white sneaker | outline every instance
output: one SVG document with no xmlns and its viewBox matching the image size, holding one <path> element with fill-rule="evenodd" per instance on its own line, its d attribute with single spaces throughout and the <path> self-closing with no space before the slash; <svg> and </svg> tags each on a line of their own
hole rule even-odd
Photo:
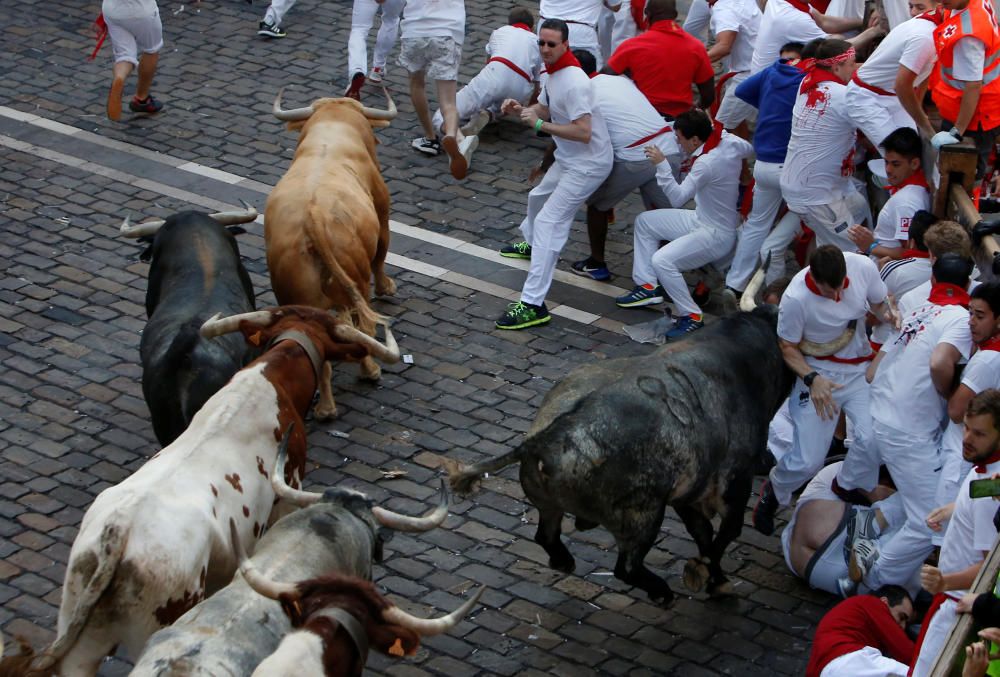
<svg viewBox="0 0 1000 677">
<path fill-rule="evenodd" d="M 369 75 L 368 76 L 368 80 L 373 83 L 379 83 L 383 80 L 385 73 L 384 67 L 373 67 Z"/>
<path fill-rule="evenodd" d="M 860 538 L 853 544 L 850 560 L 848 564 L 849 578 L 856 583 L 860 583 L 870 571 L 880 555 L 876 540 Z"/>
<path fill-rule="evenodd" d="M 477 116 L 473 117 L 468 124 L 460 128 L 464 136 L 477 136 L 485 126 L 491 122 L 492 116 L 489 111 L 485 110 L 479 112 Z"/>
<path fill-rule="evenodd" d="M 478 147 L 479 141 L 477 135 L 473 135 L 469 136 L 465 136 L 459 144 L 459 151 L 466 161 L 466 165 L 471 165 L 471 159 L 474 152 Z"/>
</svg>

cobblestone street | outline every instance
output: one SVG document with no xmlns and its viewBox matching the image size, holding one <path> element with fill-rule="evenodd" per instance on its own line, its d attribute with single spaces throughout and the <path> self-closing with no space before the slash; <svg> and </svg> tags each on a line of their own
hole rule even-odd
<svg viewBox="0 0 1000 677">
<path fill-rule="evenodd" d="M 159 1 L 166 43 L 152 92 L 166 104 L 159 116 L 108 121 L 103 113 L 110 76 L 110 45 L 88 62 L 99 2 L 29 1 L 0 4 L 0 153 L 0 451 L 0 629 L 6 639 L 23 634 L 38 648 L 52 640 L 68 553 L 84 513 L 99 492 L 128 476 L 158 449 L 140 386 L 139 339 L 144 326 L 147 265 L 137 259 L 143 246 L 119 236 L 118 227 L 126 213 L 134 221 L 187 209 L 230 210 L 244 200 L 263 211 L 267 193 L 288 167 L 297 138 L 270 115 L 274 94 L 284 85 L 286 108 L 344 92 L 351 2 L 299 0 L 282 23 L 289 37 L 266 41 L 255 33 L 266 6 L 233 0 Z M 520 126 L 504 121 L 485 130 L 467 181 L 453 181 L 444 158 L 427 158 L 409 148 L 419 130 L 394 53 L 386 77 L 401 114 L 379 137 L 379 155 L 392 198 L 393 238 L 388 270 L 400 289 L 395 297 L 376 301 L 375 310 L 394 318 L 393 331 L 412 364 L 387 365 L 377 386 L 359 380 L 354 366 L 335 367 L 334 391 L 341 416 L 330 422 L 309 421 L 309 488 L 346 485 L 401 513 L 420 514 L 435 500 L 438 454 L 470 462 L 505 452 L 520 442 L 546 392 L 575 366 L 610 357 L 646 354 L 652 347 L 630 342 L 619 328 L 657 315 L 616 309 L 612 297 L 629 288 L 635 195 L 618 213 L 607 242 L 612 284 L 589 282 L 569 273 L 569 263 L 587 255 L 585 226 L 577 222 L 550 297 L 554 320 L 542 329 L 496 332 L 493 322 L 520 289 L 526 265 L 493 255 L 498 246 L 518 237 L 529 186 L 526 179 L 544 144 Z M 679 599 L 665 610 L 613 577 L 616 545 L 604 528 L 578 533 L 567 518 L 563 536 L 578 565 L 571 576 L 549 569 L 545 553 L 533 540 L 538 514 L 524 498 L 513 467 L 489 479 L 468 499 L 455 498 L 444 526 L 423 534 L 395 534 L 373 579 L 381 591 L 417 615 L 452 610 L 477 583 L 489 588 L 473 614 L 447 635 L 425 639 L 415 657 L 396 660 L 373 652 L 367 664 L 372 675 L 712 675 L 798 675 L 804 672 L 813 630 L 833 599 L 810 590 L 787 571 L 777 537 L 763 538 L 748 525 L 723 562 L 735 586 L 735 597 L 721 602 L 685 592 L 679 573 L 697 548 L 670 509 L 647 565 L 666 576 Z M 484 63 L 483 45 L 513 5 L 466 0 L 468 23 L 460 80 L 466 83 Z M 274 304 L 264 257 L 262 217 L 237 239 L 258 296 L 258 308 Z M 100 674 L 127 675 L 129 662 L 110 657 Z M 368 85 L 364 103 L 382 107 L 380 93 Z"/>
</svg>

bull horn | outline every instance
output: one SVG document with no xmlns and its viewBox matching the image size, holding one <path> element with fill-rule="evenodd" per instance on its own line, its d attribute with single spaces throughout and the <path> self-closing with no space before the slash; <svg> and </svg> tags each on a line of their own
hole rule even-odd
<svg viewBox="0 0 1000 677">
<path fill-rule="evenodd" d="M 769 251 L 761 266 L 755 273 L 749 282 L 740 300 L 739 307 L 741 311 L 750 312 L 757 306 L 756 297 L 763 285 L 765 279 L 766 273 L 769 268 L 771 261 L 772 252 Z"/>
<path fill-rule="evenodd" d="M 400 361 L 400 353 L 398 345 L 392 333 L 387 324 L 385 326 L 386 341 L 384 345 L 372 337 L 350 325 L 340 324 L 335 328 L 335 335 L 340 341 L 358 343 L 366 347 L 370 355 L 385 363 L 394 363 Z"/>
<path fill-rule="evenodd" d="M 423 636 L 437 635 L 446 632 L 457 624 L 477 603 L 486 586 L 481 586 L 468 601 L 462 604 L 459 608 L 447 615 L 436 619 L 424 619 L 412 616 L 395 605 L 382 612 L 382 617 L 386 622 L 397 624 L 412 630 Z"/>
<path fill-rule="evenodd" d="M 200 330 L 201 337 L 211 338 L 238 331 L 240 322 L 244 321 L 257 326 L 268 326 L 274 320 L 271 311 L 264 310 L 251 312 L 225 317 L 218 313 L 204 322 Z"/>
<path fill-rule="evenodd" d="M 246 202 L 242 200 L 241 201 L 244 206 L 244 210 L 240 210 L 215 213 L 208 215 L 222 226 L 226 226 L 250 222 L 256 219 L 258 215 L 258 211 Z"/>
<path fill-rule="evenodd" d="M 442 477 L 438 506 L 422 517 L 407 516 L 376 506 L 371 509 L 375 518 L 381 525 L 398 531 L 411 532 L 421 532 L 430 530 L 440 525 L 447 517 L 449 505 L 445 481 Z"/>
<path fill-rule="evenodd" d="M 311 105 L 304 108 L 285 110 L 281 109 L 281 101 L 284 88 L 281 88 L 278 93 L 273 104 L 272 112 L 277 119 L 288 122 L 306 120 L 311 116 L 314 111 Z"/>
<path fill-rule="evenodd" d="M 362 110 L 365 116 L 370 119 L 392 121 L 397 115 L 397 109 L 387 88 L 384 85 L 382 88 L 388 102 L 388 109 L 386 110 L 362 106 Z"/>
<path fill-rule="evenodd" d="M 123 221 L 120 227 L 120 234 L 125 237 L 133 239 L 150 236 L 154 235 L 165 223 L 165 219 L 156 219 L 133 225 L 130 224 L 128 216 L 126 216 Z"/>
<path fill-rule="evenodd" d="M 856 330 L 856 325 L 849 325 L 841 335 L 831 341 L 820 343 L 805 340 L 801 341 L 798 345 L 799 350 L 805 355 L 820 357 L 834 355 L 844 348 L 854 337 Z"/>
<path fill-rule="evenodd" d="M 234 518 L 230 518 L 229 522 L 233 553 L 237 560 L 240 572 L 250 587 L 260 594 L 271 599 L 279 599 L 283 594 L 295 599 L 299 597 L 297 584 L 276 582 L 263 575 L 249 559 L 239 537 Z"/>
<path fill-rule="evenodd" d="M 317 502 L 322 498 L 322 494 L 292 488 L 285 482 L 285 468 L 287 461 L 287 439 L 283 439 L 279 448 L 271 478 L 271 485 L 277 497 L 299 507 L 306 507 Z"/>
</svg>

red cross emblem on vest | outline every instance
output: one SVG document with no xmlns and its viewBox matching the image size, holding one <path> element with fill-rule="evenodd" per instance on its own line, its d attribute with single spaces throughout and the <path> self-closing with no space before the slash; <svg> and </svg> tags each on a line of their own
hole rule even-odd
<svg viewBox="0 0 1000 677">
<path fill-rule="evenodd" d="M 946 39 L 950 39 L 956 32 L 958 30 L 956 25 L 952 24 L 947 26 L 943 32 L 943 37 Z"/>
</svg>

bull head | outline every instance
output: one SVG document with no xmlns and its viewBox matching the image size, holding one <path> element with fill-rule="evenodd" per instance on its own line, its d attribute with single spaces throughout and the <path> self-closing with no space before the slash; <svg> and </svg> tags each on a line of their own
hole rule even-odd
<svg viewBox="0 0 1000 677">
<path fill-rule="evenodd" d="M 303 121 L 309 119 L 314 112 L 315 103 L 303 108 L 285 110 L 281 108 L 281 104 L 284 88 L 281 88 L 276 96 L 272 109 L 273 114 L 277 119 L 287 122 Z M 362 112 L 369 121 L 378 121 L 389 122 L 397 116 L 397 109 L 386 87 L 382 87 L 388 103 L 388 108 L 384 110 L 364 106 L 360 107 Z M 342 97 L 334 101 L 350 101 L 356 103 L 354 99 Z"/>
<path fill-rule="evenodd" d="M 365 347 L 371 356 L 388 363 L 398 362 L 400 358 L 400 349 L 387 323 L 383 322 L 385 328 L 386 340 L 385 345 L 347 323 L 338 323 L 333 332 L 334 338 L 344 343 L 355 343 Z M 218 313 L 204 323 L 199 331 L 204 338 L 212 338 L 240 330 L 241 323 L 259 327 L 268 327 L 283 316 L 274 309 L 246 313 L 225 317 Z"/>
<path fill-rule="evenodd" d="M 230 526 L 233 551 L 239 565 L 240 572 L 250 587 L 263 596 L 276 600 L 284 599 L 295 602 L 301 598 L 301 586 L 297 584 L 273 581 L 259 571 L 249 559 L 241 543 L 235 522 L 231 517 Z M 444 633 L 456 625 L 477 603 L 485 588 L 481 586 L 470 598 L 457 609 L 446 615 L 436 619 L 425 619 L 413 616 L 393 605 L 383 610 L 381 614 L 383 620 L 409 629 L 424 637 Z"/>
<path fill-rule="evenodd" d="M 165 219 L 155 219 L 134 225 L 130 225 L 127 215 L 120 226 L 120 234 L 125 237 L 133 239 L 153 236 L 165 223 Z M 241 200 L 245 209 L 241 210 L 215 213 L 208 215 L 222 225 L 227 226 L 254 221 L 258 215 L 257 210 L 246 202 Z"/>
<path fill-rule="evenodd" d="M 424 532 L 439 526 L 447 516 L 449 505 L 445 483 L 442 477 L 438 506 L 422 517 L 415 517 L 403 515 L 378 506 L 371 507 L 373 516 L 380 525 L 399 531 L 412 532 Z M 279 451 L 271 478 L 272 487 L 278 497 L 300 507 L 304 507 L 314 504 L 323 498 L 324 494 L 295 489 L 285 483 L 285 467 L 287 456 L 286 451 L 282 447 Z M 339 490 L 353 493 L 367 501 L 367 496 L 359 492 L 355 492 L 340 486 Z"/>
</svg>

